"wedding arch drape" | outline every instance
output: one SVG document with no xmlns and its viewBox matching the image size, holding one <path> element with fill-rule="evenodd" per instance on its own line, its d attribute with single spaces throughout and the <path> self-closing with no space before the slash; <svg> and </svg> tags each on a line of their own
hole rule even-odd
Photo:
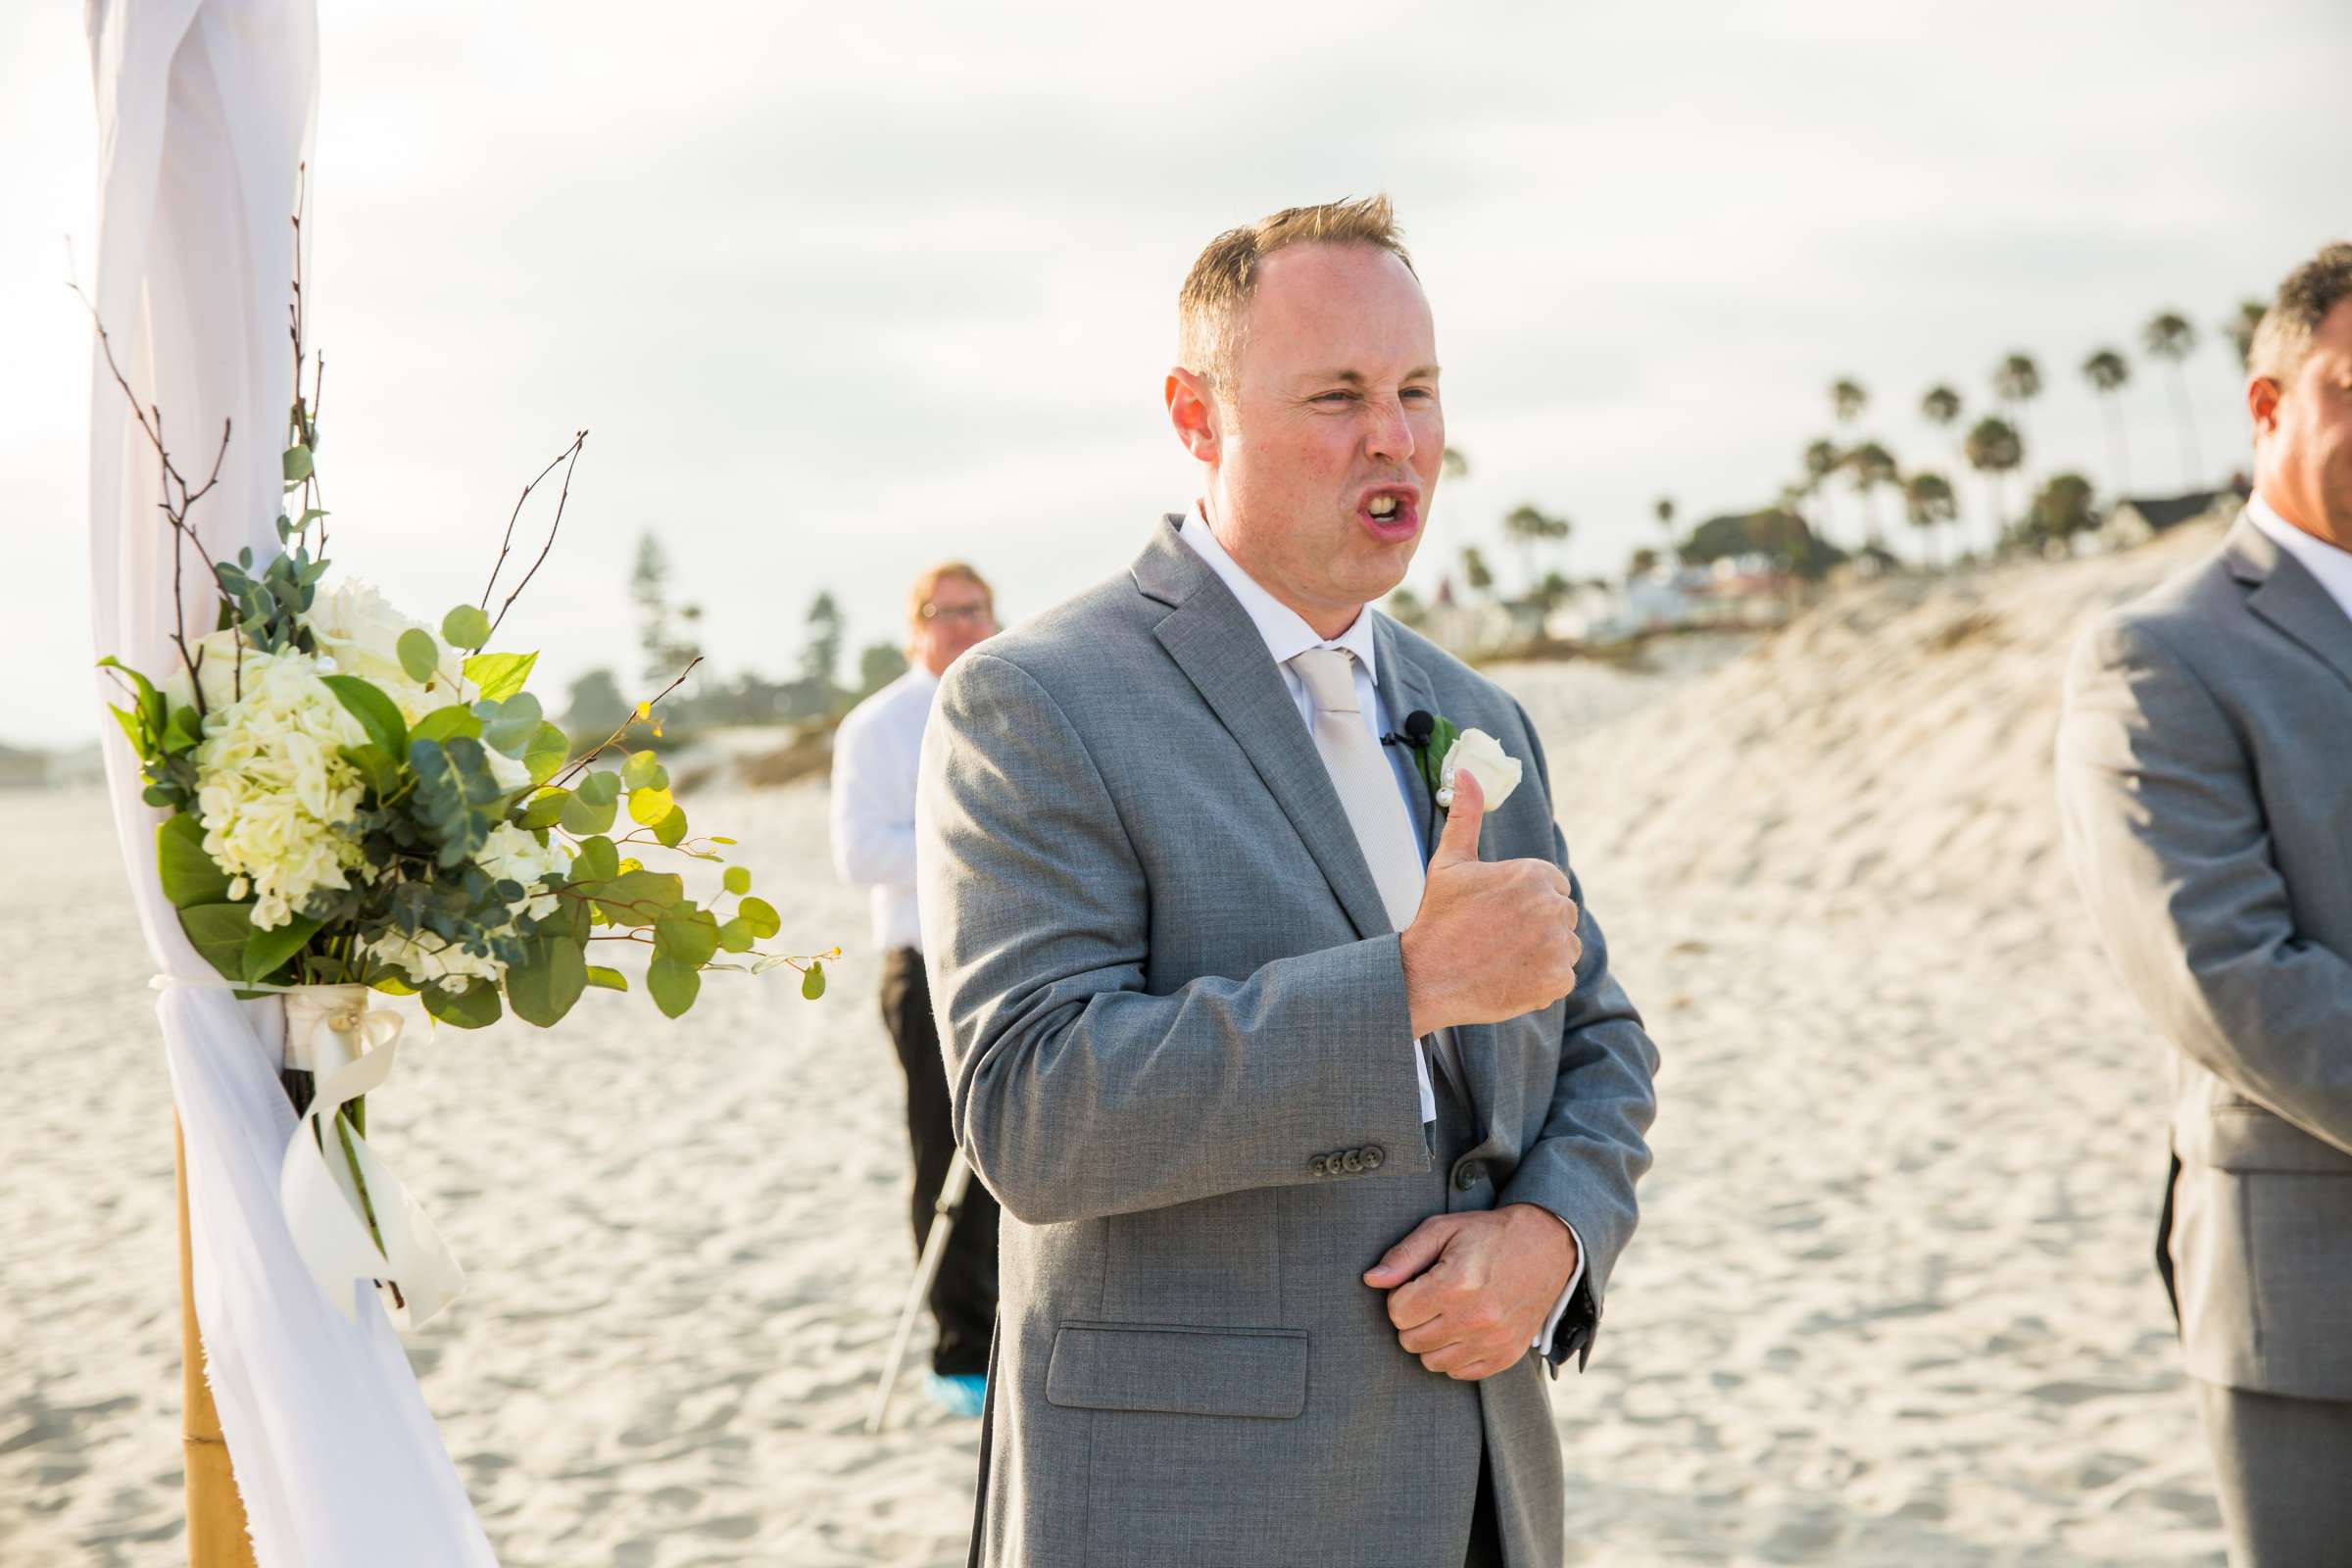
<svg viewBox="0 0 2352 1568">
<path fill-rule="evenodd" d="M 109 725 L 107 774 L 134 903 L 163 985 L 158 1008 L 185 1147 L 196 1304 L 213 1391 L 262 1568 L 412 1568 L 495 1562 L 390 1323 L 364 1283 L 356 1327 L 321 1295 L 296 1253 L 278 1203 L 279 1162 L 296 1121 L 275 1074 L 281 1044 L 276 1003 L 237 1003 L 188 944 L 155 878 L 155 812 L 141 804 L 136 760 Z M 308 157 L 318 89 L 315 0 L 85 0 L 100 133 L 100 196 L 94 301 L 129 381 L 160 413 L 176 466 L 202 482 L 228 419 L 233 429 L 218 485 L 190 516 L 216 560 L 250 544 L 264 561 L 275 550 L 281 449 L 294 381 L 287 320 L 298 165 Z M 97 650 L 159 677 L 173 664 L 174 552 L 161 512 L 159 466 L 95 348 L 90 429 L 93 625 Z M 204 564 L 190 557 L 179 589 L 193 632 L 213 624 Z"/>
</svg>

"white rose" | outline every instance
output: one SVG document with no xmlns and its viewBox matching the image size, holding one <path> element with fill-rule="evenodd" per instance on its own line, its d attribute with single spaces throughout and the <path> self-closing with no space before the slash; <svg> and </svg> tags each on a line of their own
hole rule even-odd
<svg viewBox="0 0 2352 1568">
<path fill-rule="evenodd" d="M 1441 763 L 1442 786 L 1436 797 L 1439 808 L 1450 809 L 1453 800 L 1453 784 L 1458 769 L 1467 769 L 1480 785 L 1486 810 L 1497 808 L 1517 787 L 1522 775 L 1522 761 L 1507 755 L 1494 736 L 1475 728 L 1464 730 L 1448 750 Z"/>
</svg>

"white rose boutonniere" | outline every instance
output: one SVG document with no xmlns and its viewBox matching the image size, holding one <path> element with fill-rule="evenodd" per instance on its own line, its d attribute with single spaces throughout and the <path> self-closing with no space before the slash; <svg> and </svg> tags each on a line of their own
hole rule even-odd
<svg viewBox="0 0 2352 1568">
<path fill-rule="evenodd" d="M 1499 808 L 1520 783 L 1524 764 L 1507 754 L 1496 739 L 1483 730 L 1473 728 L 1462 731 L 1445 754 L 1438 769 L 1439 785 L 1435 798 L 1439 808 L 1450 809 L 1453 800 L 1453 786 L 1458 770 L 1467 769 L 1479 782 L 1487 811 Z"/>
</svg>

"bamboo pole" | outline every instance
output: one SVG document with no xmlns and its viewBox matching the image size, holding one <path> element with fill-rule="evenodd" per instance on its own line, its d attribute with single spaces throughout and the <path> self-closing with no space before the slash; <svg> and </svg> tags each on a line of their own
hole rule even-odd
<svg viewBox="0 0 2352 1568">
<path fill-rule="evenodd" d="M 256 1568 L 247 1524 L 214 1400 L 205 1375 L 201 1340 L 193 1298 L 191 1244 L 183 1136 L 175 1116 L 174 1127 L 183 1366 L 183 1458 L 189 1568 Z"/>
</svg>

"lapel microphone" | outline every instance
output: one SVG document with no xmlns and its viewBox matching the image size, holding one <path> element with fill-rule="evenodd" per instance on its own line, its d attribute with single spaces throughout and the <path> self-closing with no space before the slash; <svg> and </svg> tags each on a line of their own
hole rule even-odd
<svg viewBox="0 0 2352 1568">
<path fill-rule="evenodd" d="M 1435 717 L 1425 710 L 1415 710 L 1406 715 L 1401 726 L 1401 733 L 1394 732 L 1381 738 L 1385 745 L 1407 745 L 1418 751 L 1429 746 L 1435 727 Z"/>
</svg>

